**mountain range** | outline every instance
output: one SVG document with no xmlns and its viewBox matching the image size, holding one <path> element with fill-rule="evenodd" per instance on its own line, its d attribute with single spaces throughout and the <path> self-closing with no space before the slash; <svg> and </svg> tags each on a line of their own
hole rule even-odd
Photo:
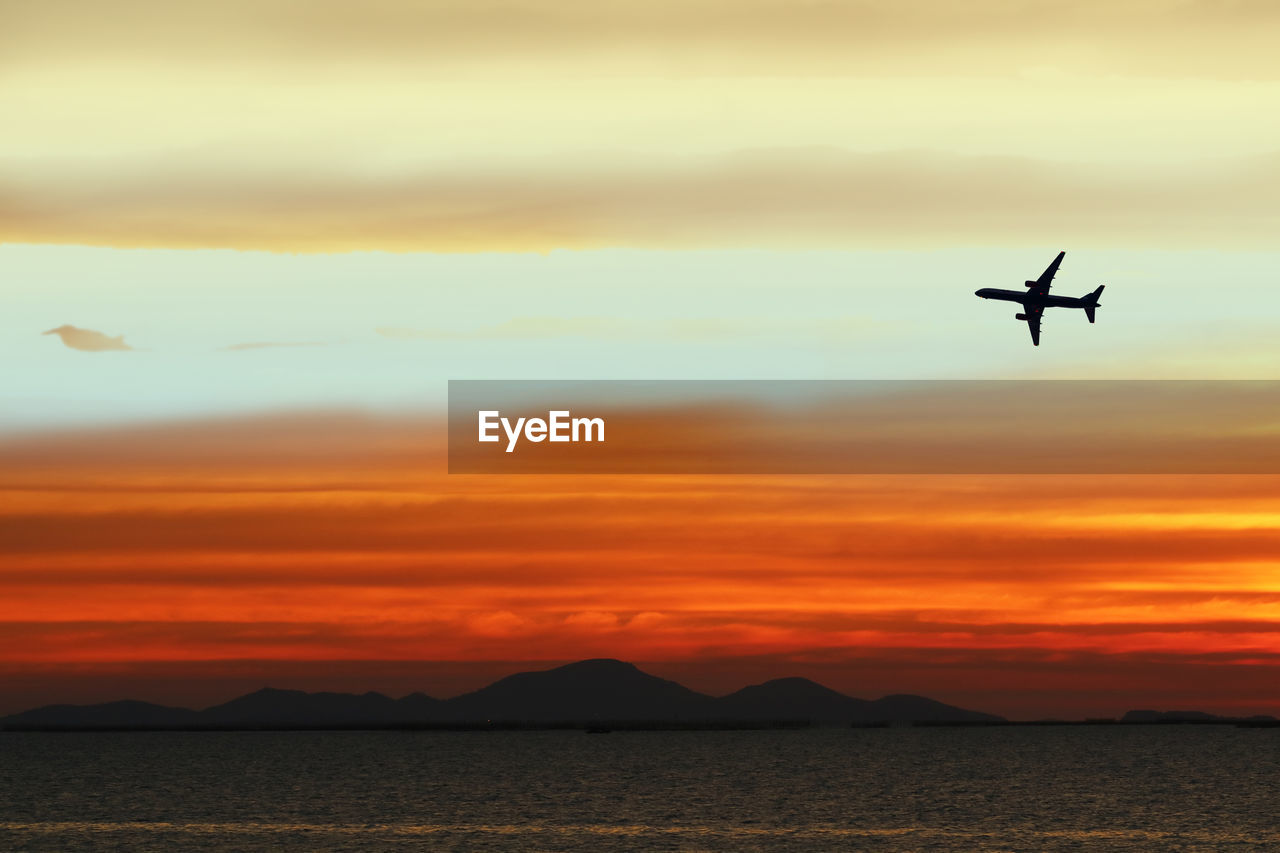
<svg viewBox="0 0 1280 853">
<path fill-rule="evenodd" d="M 473 692 L 442 701 L 417 692 L 396 700 L 376 692 L 352 694 L 266 688 L 199 711 L 129 700 L 92 705 L 51 705 L 0 718 L 0 729 L 188 729 L 373 727 L 522 724 L 526 725 L 628 723 L 675 724 L 753 724 L 786 723 L 839 725 L 918 722 L 943 723 L 999 723 L 1003 717 L 955 707 L 917 695 L 893 695 L 874 700 L 856 699 L 804 678 L 782 678 L 747 687 L 723 697 L 712 697 L 642 671 L 629 662 L 595 658 L 547 670 L 514 674 Z"/>
<path fill-rule="evenodd" d="M 1124 723 L 1275 723 L 1280 722 L 1277 718 L 1271 715 L 1260 714 L 1247 716 L 1230 716 L 1218 715 L 1201 711 L 1176 711 L 1130 710 L 1119 720 Z"/>
</svg>

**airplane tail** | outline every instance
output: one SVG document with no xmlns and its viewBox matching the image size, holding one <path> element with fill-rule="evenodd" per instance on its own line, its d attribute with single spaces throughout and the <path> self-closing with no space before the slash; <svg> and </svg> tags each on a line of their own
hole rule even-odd
<svg viewBox="0 0 1280 853">
<path fill-rule="evenodd" d="M 1091 324 L 1095 322 L 1095 311 L 1099 304 L 1100 295 L 1103 291 L 1105 286 L 1100 286 L 1084 298 L 1087 300 L 1084 310 L 1088 320 Z"/>
</svg>

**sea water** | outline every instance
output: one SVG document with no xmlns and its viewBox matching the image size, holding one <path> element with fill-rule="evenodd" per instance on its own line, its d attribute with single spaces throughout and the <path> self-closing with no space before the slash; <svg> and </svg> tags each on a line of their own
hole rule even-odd
<svg viewBox="0 0 1280 853">
<path fill-rule="evenodd" d="M 0 733 L 0 850 L 333 851 L 436 849 L 485 850 L 692 850 L 1043 851 L 1071 850 L 1200 851 L 1280 850 L 1280 729 L 1241 729 L 1224 726 L 1057 726 L 1045 727 L 848 729 L 586 733 L 579 731 L 434 732 Z"/>
</svg>

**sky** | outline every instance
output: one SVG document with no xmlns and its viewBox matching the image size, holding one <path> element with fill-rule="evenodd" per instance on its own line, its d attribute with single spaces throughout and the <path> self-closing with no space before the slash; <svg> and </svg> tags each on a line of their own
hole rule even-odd
<svg viewBox="0 0 1280 853">
<path fill-rule="evenodd" d="M 1280 12 L 1265 2 L 980 3 L 602 2 L 163 3 L 158 0 L 4 4 L 0 155 L 0 614 L 0 713 L 52 701 L 139 698 L 200 705 L 264 685 L 452 694 L 510 672 L 591 655 L 623 658 L 710 692 L 800 673 L 858 696 L 911 691 L 1008 715 L 1117 715 L 1136 703 L 1278 713 L 1276 512 L 1271 477 L 511 478 L 446 475 L 440 424 L 448 379 L 1278 378 L 1280 300 L 1280 64 L 1268 42 Z M 977 287 L 1018 288 L 1066 249 L 1054 292 L 1076 296 L 1107 285 L 1096 325 L 1069 311 L 1048 312 L 1038 350 L 1008 307 L 973 298 Z"/>
</svg>

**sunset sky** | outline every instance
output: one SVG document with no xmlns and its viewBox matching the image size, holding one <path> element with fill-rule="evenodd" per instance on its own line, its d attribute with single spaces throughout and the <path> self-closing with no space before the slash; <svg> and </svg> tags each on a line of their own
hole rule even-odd
<svg viewBox="0 0 1280 853">
<path fill-rule="evenodd" d="M 1113 715 L 1135 706 L 1280 713 L 1280 480 L 1275 477 L 506 477 L 446 475 L 441 422 L 447 379 L 1280 378 L 1280 62 L 1274 49 L 1280 9 L 1266 2 L 785 2 L 778 0 L 295 3 L 56 0 L 5 6 L 0 103 L 0 714 L 48 702 L 136 698 L 202 706 L 263 685 L 451 695 L 513 671 L 591 656 L 621 657 L 710 693 L 798 673 L 861 697 L 908 691 L 1015 717 Z M 1107 284 L 1096 326 L 1070 311 L 1048 312 L 1038 350 L 1008 307 L 973 298 L 976 287 L 1018 288 L 1066 249 L 1054 292 L 1075 296 Z"/>
</svg>

